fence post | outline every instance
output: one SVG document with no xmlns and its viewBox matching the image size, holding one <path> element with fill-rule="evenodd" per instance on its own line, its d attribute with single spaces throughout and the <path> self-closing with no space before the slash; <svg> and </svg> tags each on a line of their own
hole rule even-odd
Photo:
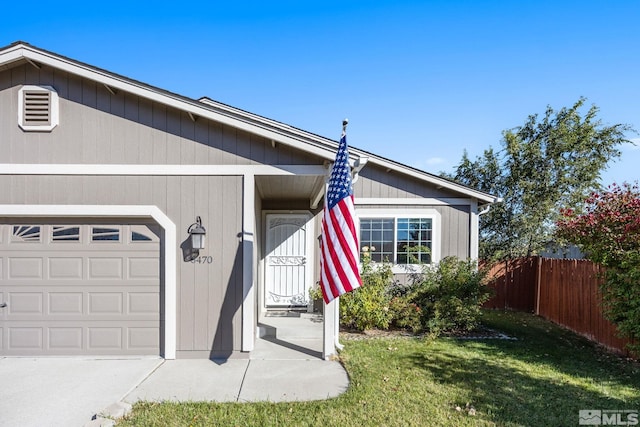
<svg viewBox="0 0 640 427">
<path fill-rule="evenodd" d="M 538 256 L 537 259 L 536 282 L 536 289 L 535 310 L 535 314 L 539 316 L 540 310 L 540 304 L 541 282 L 542 259 L 542 257 Z"/>
</svg>

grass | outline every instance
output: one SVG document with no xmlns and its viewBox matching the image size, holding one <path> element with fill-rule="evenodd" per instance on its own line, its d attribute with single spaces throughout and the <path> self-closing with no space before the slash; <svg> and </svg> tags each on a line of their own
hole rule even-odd
<svg viewBox="0 0 640 427">
<path fill-rule="evenodd" d="M 119 422 L 118 426 L 416 426 L 573 426 L 578 424 L 578 410 L 583 409 L 640 409 L 640 364 L 606 352 L 582 338 L 532 315 L 489 311 L 484 314 L 483 323 L 489 327 L 504 332 L 518 340 L 463 340 L 443 338 L 428 342 L 413 338 L 373 339 L 344 341 L 345 347 L 340 357 L 351 379 L 350 390 L 337 398 L 325 401 L 284 403 L 137 403 L 130 415 Z"/>
</svg>

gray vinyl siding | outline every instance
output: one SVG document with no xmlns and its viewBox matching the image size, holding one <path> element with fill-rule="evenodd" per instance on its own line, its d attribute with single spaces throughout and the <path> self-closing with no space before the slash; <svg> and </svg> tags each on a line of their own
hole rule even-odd
<svg viewBox="0 0 640 427">
<path fill-rule="evenodd" d="M 156 205 L 177 225 L 179 245 L 187 238 L 187 228 L 199 214 L 207 231 L 207 247 L 201 254 L 214 257 L 211 264 L 185 263 L 179 250 L 178 268 L 177 347 L 178 357 L 188 357 L 191 352 L 198 357 L 225 357 L 241 350 L 242 258 L 241 234 L 242 228 L 242 176 L 179 176 L 163 177 L 129 176 L 14 176 L 0 175 L 0 204 L 21 204 Z"/>
<path fill-rule="evenodd" d="M 470 257 L 470 206 L 439 206 L 435 208 L 440 212 L 442 221 L 441 225 L 442 229 L 441 241 L 442 247 L 442 257 L 451 256 L 456 256 L 462 259 L 466 259 Z"/>
<path fill-rule="evenodd" d="M 281 144 L 272 145 L 271 141 L 201 117 L 194 122 L 185 112 L 120 91 L 113 95 L 102 85 L 46 66 L 39 70 L 28 64 L 0 71 L 0 127 L 3 131 L 3 148 L 0 152 L 0 163 L 141 164 L 215 164 L 236 165 L 259 164 L 323 164 L 322 159 Z M 24 84 L 49 85 L 57 90 L 60 100 L 60 124 L 50 133 L 24 132 L 17 127 L 18 89 Z"/>
<path fill-rule="evenodd" d="M 372 198 L 425 198 L 458 197 L 452 193 L 442 189 L 437 189 L 435 185 L 428 185 L 423 181 L 392 171 L 388 172 L 383 168 L 372 165 L 368 165 L 360 172 L 358 180 L 354 184 L 354 189 L 355 197 Z"/>
</svg>

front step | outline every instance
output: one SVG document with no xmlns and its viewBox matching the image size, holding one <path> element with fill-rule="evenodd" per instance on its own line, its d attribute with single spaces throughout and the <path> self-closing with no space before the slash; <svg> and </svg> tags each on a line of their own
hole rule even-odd
<svg viewBox="0 0 640 427">
<path fill-rule="evenodd" d="M 261 317 L 258 324 L 258 335 L 260 338 L 269 337 L 274 337 L 278 339 L 321 339 L 323 335 L 323 320 L 321 314 L 303 312 L 298 314 L 294 317 L 284 316 L 275 316 Z"/>
</svg>

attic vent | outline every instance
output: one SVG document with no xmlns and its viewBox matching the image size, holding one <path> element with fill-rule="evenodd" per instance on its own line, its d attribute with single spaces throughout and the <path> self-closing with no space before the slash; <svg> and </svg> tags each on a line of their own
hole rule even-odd
<svg viewBox="0 0 640 427">
<path fill-rule="evenodd" d="M 18 112 L 19 126 L 25 131 L 50 131 L 58 125 L 58 96 L 56 90 L 49 86 L 36 86 L 28 85 L 22 87 L 19 92 L 19 107 Z"/>
</svg>

